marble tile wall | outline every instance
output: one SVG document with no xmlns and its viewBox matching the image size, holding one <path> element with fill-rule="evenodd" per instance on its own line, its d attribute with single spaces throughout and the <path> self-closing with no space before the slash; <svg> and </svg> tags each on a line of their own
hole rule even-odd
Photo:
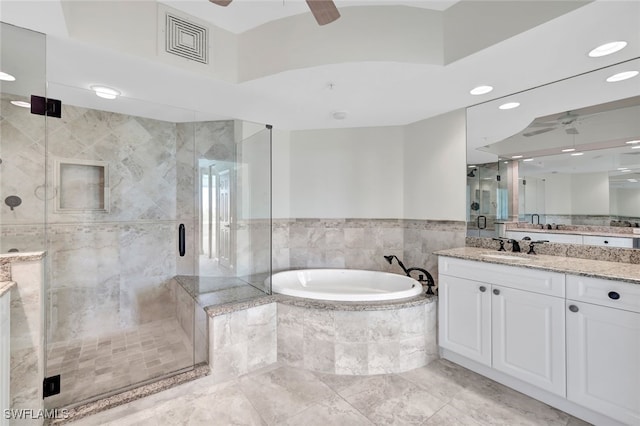
<svg viewBox="0 0 640 426">
<path fill-rule="evenodd" d="M 171 279 L 169 283 L 169 291 L 171 299 L 171 303 L 175 309 L 175 315 L 177 320 L 190 343 L 190 348 L 193 348 L 195 364 L 197 364 L 208 361 L 208 343 L 209 339 L 208 334 L 208 318 L 204 309 L 197 304 L 194 299 L 175 279 Z"/>
<path fill-rule="evenodd" d="M 11 263 L 11 279 L 18 284 L 11 290 L 10 315 L 10 332 L 11 364 L 10 385 L 11 409 L 30 409 L 37 410 L 43 408 L 42 383 L 45 362 L 44 347 L 43 293 L 44 281 L 44 261 L 42 259 L 29 261 Z M 17 424 L 22 425 L 31 424 L 38 425 L 42 424 L 42 419 L 28 420 L 11 420 L 10 424 Z"/>
<path fill-rule="evenodd" d="M 300 307 L 279 303 L 277 316 L 278 334 L 278 361 L 283 364 L 325 373 L 347 375 L 369 375 L 401 372 L 424 366 L 438 357 L 436 338 L 436 304 L 432 303 L 393 310 L 371 311 L 354 311 L 324 310 Z"/>
<path fill-rule="evenodd" d="M 276 302 L 219 315 L 209 318 L 209 364 L 213 378 L 216 382 L 229 380 L 277 362 L 277 311 Z"/>
<path fill-rule="evenodd" d="M 363 269 L 402 273 L 397 264 L 389 265 L 382 256 L 393 254 L 398 256 L 407 267 L 420 267 L 426 269 L 437 279 L 437 256 L 430 254 L 436 250 L 465 246 L 466 223 L 462 221 L 444 221 L 389 219 L 274 219 L 272 232 L 273 238 L 273 271 L 297 268 L 329 267 L 355 269 Z"/>
</svg>

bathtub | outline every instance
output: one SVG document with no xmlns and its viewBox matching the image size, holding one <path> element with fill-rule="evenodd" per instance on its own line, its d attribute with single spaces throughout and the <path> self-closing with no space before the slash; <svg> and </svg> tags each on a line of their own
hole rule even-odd
<svg viewBox="0 0 640 426">
<path fill-rule="evenodd" d="M 279 272 L 271 275 L 272 292 L 297 297 L 312 299 L 336 301 L 377 301 L 392 300 L 412 297 L 421 294 L 423 290 L 421 283 L 407 276 L 383 272 L 345 269 L 304 269 Z"/>
</svg>

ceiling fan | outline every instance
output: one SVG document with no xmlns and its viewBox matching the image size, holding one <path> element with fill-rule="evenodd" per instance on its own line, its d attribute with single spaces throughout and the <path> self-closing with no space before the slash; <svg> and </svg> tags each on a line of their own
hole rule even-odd
<svg viewBox="0 0 640 426">
<path fill-rule="evenodd" d="M 579 119 L 582 119 L 580 115 L 568 111 L 555 119 L 548 121 L 532 122 L 527 128 L 543 127 L 541 129 L 531 130 L 523 133 L 523 136 L 529 137 L 552 131 L 558 128 L 564 128 L 565 133 L 574 135 L 579 134 L 579 132 L 576 127 Z"/>
<path fill-rule="evenodd" d="M 336 20 L 340 17 L 340 13 L 332 0 L 305 0 L 308 6 L 319 25 L 326 25 Z M 208 0 L 217 5 L 225 7 L 230 4 L 232 0 Z"/>
</svg>

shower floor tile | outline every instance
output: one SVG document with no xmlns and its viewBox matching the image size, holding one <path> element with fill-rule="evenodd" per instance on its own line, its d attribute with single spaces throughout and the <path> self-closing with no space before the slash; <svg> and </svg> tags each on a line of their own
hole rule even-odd
<svg viewBox="0 0 640 426">
<path fill-rule="evenodd" d="M 55 408 L 69 406 L 106 393 L 192 366 L 194 362 L 192 345 L 176 318 L 172 318 L 143 324 L 133 329 L 126 329 L 112 334 L 54 343 L 50 347 L 47 358 L 47 376 L 61 375 L 61 393 L 45 399 L 46 407 Z"/>
</svg>

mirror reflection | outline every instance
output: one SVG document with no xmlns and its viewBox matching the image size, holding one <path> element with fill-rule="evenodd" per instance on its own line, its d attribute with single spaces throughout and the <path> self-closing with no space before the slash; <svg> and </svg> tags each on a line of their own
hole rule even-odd
<svg viewBox="0 0 640 426">
<path fill-rule="evenodd" d="M 606 76 L 624 68 L 638 67 L 638 59 L 548 85 L 508 97 L 469 108 L 467 117 L 468 135 L 467 202 L 468 235 L 472 236 L 547 239 L 551 241 L 621 247 L 637 247 L 640 236 L 640 119 L 640 82 L 631 80 L 618 86 L 606 82 Z M 510 116 L 496 114 L 497 106 L 515 98 L 527 106 L 523 112 Z M 581 101 L 575 102 L 567 98 L 572 92 Z M 590 103 L 597 99 L 607 100 L 599 103 Z M 585 96 L 590 90 L 594 96 Z"/>
</svg>

